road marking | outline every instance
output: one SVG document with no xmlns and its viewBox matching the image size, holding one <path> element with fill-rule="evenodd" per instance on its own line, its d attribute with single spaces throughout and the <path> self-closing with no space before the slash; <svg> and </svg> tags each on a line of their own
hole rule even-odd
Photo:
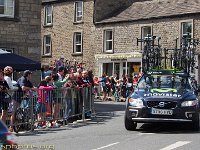
<svg viewBox="0 0 200 150">
<path fill-rule="evenodd" d="M 102 147 L 100 147 L 92 150 L 98 150 L 102 149 L 113 146 L 114 145 L 119 144 L 119 142 L 115 142 L 117 143 L 113 143 Z"/>
<path fill-rule="evenodd" d="M 179 141 L 166 147 L 159 150 L 172 150 L 178 147 L 180 147 L 187 144 L 191 143 L 191 141 Z"/>
<path fill-rule="evenodd" d="M 156 133 L 140 133 L 137 135 L 151 135 Z"/>
</svg>

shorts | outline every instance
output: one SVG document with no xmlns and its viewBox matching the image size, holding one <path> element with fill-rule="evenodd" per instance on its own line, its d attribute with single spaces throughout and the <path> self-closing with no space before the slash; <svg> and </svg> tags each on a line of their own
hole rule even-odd
<svg viewBox="0 0 200 150">
<path fill-rule="evenodd" d="M 15 100 L 12 100 L 10 104 L 9 105 L 9 112 L 12 112 L 12 114 L 15 113 L 20 106 L 20 103 Z"/>
<path fill-rule="evenodd" d="M 9 106 L 9 103 L 5 102 L 0 100 L 0 109 L 7 111 Z"/>
<path fill-rule="evenodd" d="M 36 106 L 36 112 L 38 113 L 42 113 L 46 112 L 47 108 L 46 110 L 46 105 L 42 103 L 37 103 Z"/>
</svg>

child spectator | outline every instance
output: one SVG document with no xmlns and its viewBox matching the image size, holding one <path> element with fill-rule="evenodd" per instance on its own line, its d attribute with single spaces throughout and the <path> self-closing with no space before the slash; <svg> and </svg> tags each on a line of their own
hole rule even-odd
<svg viewBox="0 0 200 150">
<path fill-rule="evenodd" d="M 52 90 L 53 91 L 48 91 L 47 106 L 46 104 L 47 109 L 46 114 L 48 116 L 52 116 L 52 111 L 53 99 L 53 95 L 54 91 Z M 47 83 L 47 86 L 49 86 L 53 88 L 54 88 L 53 84 L 53 80 L 51 76 L 46 76 L 45 79 Z"/>
<path fill-rule="evenodd" d="M 53 87 L 49 86 L 47 86 L 47 82 L 46 80 L 42 80 L 39 85 L 38 92 L 38 100 L 36 105 L 36 109 L 38 121 L 39 122 L 38 125 L 39 127 L 43 127 L 47 124 L 43 122 L 45 121 L 44 120 L 46 116 L 46 107 L 49 95 L 48 96 L 49 92 L 47 91 L 52 91 L 53 89 Z"/>
</svg>

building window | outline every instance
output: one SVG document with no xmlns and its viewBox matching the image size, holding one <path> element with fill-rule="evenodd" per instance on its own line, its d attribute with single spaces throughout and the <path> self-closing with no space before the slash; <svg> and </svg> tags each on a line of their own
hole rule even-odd
<svg viewBox="0 0 200 150">
<path fill-rule="evenodd" d="M 43 38 L 44 41 L 44 43 L 43 46 L 44 44 L 43 55 L 48 56 L 52 55 L 51 54 L 51 35 L 44 35 L 44 40 Z"/>
<path fill-rule="evenodd" d="M 0 0 L 0 17 L 7 17 L 14 18 L 14 2 L 16 1 L 12 0 Z"/>
<path fill-rule="evenodd" d="M 44 17 L 45 22 L 44 20 L 44 25 L 52 25 L 53 21 L 52 15 L 53 17 L 52 13 L 53 11 L 53 7 L 51 6 L 46 6 L 44 7 L 44 11 L 45 15 L 44 13 L 45 19 Z"/>
<path fill-rule="evenodd" d="M 142 26 L 141 29 L 141 39 L 147 39 L 148 37 L 151 38 L 152 34 L 152 26 Z M 141 44 L 141 51 L 143 49 L 145 44 L 144 43 L 143 41 Z"/>
<path fill-rule="evenodd" d="M 141 35 L 142 37 L 140 38 L 145 39 L 143 38 L 151 37 L 152 33 L 151 26 L 143 26 L 141 29 Z"/>
<path fill-rule="evenodd" d="M 182 22 L 181 25 L 181 37 L 185 37 L 192 38 L 192 33 L 193 35 L 192 30 L 192 21 L 188 21 L 190 22 Z"/>
<path fill-rule="evenodd" d="M 75 32 L 74 35 L 74 47 L 73 45 L 74 49 L 73 53 L 82 53 L 82 33 L 80 32 Z"/>
<path fill-rule="evenodd" d="M 104 52 L 113 52 L 113 31 L 111 30 L 105 30 L 104 33 Z"/>
<path fill-rule="evenodd" d="M 75 16 L 74 21 L 77 22 L 81 22 L 83 18 L 83 1 L 76 1 L 75 4 Z"/>
</svg>

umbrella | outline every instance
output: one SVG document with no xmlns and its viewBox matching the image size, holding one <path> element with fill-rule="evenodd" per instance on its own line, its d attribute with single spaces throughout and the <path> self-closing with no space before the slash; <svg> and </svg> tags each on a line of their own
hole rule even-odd
<svg viewBox="0 0 200 150">
<path fill-rule="evenodd" d="M 16 55 L 18 54 L 10 53 L 8 52 L 0 49 L 0 68 L 4 68 L 5 66 L 9 66 L 13 67 L 13 70 L 18 71 L 29 70 L 33 71 L 36 70 L 40 70 L 41 68 L 41 64 L 39 62 L 35 61 L 32 60 L 22 56 Z"/>
</svg>

